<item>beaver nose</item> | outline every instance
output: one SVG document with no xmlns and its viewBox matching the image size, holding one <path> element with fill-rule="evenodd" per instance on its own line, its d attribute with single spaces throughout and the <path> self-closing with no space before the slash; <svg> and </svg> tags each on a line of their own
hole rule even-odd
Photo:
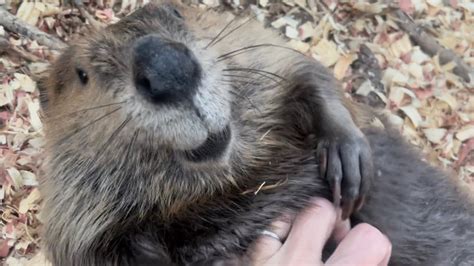
<svg viewBox="0 0 474 266">
<path fill-rule="evenodd" d="M 134 55 L 133 62 L 134 82 L 136 87 L 139 92 L 152 102 L 157 104 L 168 103 L 174 103 L 189 99 L 193 96 L 200 82 L 201 76 L 201 69 L 194 55 L 184 44 L 170 41 L 154 35 L 147 35 L 137 40 L 133 48 Z"/>
</svg>

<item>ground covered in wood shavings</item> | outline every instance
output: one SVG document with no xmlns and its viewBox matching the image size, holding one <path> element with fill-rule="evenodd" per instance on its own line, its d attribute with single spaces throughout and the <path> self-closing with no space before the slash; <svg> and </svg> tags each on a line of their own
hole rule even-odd
<svg viewBox="0 0 474 266">
<path fill-rule="evenodd" d="M 379 2 L 370 4 L 366 1 L 262 0 L 205 0 L 199 1 L 190 1 L 202 8 L 228 9 L 236 13 L 249 13 L 269 27 L 281 32 L 288 40 L 291 46 L 319 60 L 334 71 L 334 75 L 340 80 L 348 96 L 385 110 L 407 138 L 425 151 L 429 161 L 453 171 L 455 176 L 474 189 L 474 96 L 473 81 L 459 70 L 455 61 L 443 59 L 443 55 L 438 52 L 432 53 L 405 28 L 400 26 L 401 19 L 393 12 L 403 10 L 414 19 L 405 21 L 421 28 L 424 32 L 444 48 L 449 50 L 471 70 L 474 64 L 474 2 L 458 0 L 407 0 Z M 38 247 L 39 242 L 38 231 L 41 225 L 40 196 L 37 188 L 42 160 L 42 126 L 39 109 L 39 96 L 34 79 L 46 69 L 48 63 L 58 53 L 39 44 L 0 27 L 0 198 L 1 202 L 0 239 L 0 264 L 13 265 L 43 265 L 44 261 Z M 143 4 L 135 0 L 86 2 L 83 10 L 60 5 L 57 0 L 47 0 L 37 3 L 0 0 L 0 6 L 28 23 L 65 41 L 82 33 L 89 23 L 113 23 L 133 9 Z M 95 21 L 86 18 L 94 17 Z"/>
</svg>

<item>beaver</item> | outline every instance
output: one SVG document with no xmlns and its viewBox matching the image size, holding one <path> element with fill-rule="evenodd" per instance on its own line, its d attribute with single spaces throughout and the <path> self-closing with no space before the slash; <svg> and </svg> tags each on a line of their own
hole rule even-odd
<svg viewBox="0 0 474 266">
<path fill-rule="evenodd" d="M 392 265 L 470 265 L 474 263 L 474 206 L 467 194 L 444 173 L 423 161 L 422 156 L 403 139 L 378 112 L 345 100 L 334 77 L 316 61 L 287 47 L 279 36 L 252 20 L 199 9 L 173 2 L 149 4 L 117 23 L 94 32 L 70 45 L 51 67 L 48 77 L 39 83 L 45 120 L 46 160 L 41 189 L 44 200 L 42 216 L 44 221 L 42 244 L 49 259 L 56 265 L 205 265 L 244 257 L 259 233 L 285 211 L 298 212 L 315 196 L 326 197 L 342 207 L 344 219 L 349 216 L 353 223 L 366 222 L 376 226 L 391 239 L 393 246 Z M 373 127 L 374 118 L 383 121 L 383 127 Z"/>
</svg>

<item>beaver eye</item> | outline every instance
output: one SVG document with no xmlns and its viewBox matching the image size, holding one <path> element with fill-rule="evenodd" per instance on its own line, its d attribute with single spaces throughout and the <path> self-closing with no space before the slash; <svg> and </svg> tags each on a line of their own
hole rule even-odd
<svg viewBox="0 0 474 266">
<path fill-rule="evenodd" d="M 86 85 L 88 81 L 88 76 L 86 72 L 81 69 L 76 69 L 77 74 L 79 78 L 79 79 L 83 85 Z"/>
<path fill-rule="evenodd" d="M 183 19 L 183 17 L 181 13 L 175 8 L 171 8 L 174 15 L 179 18 L 182 19 Z"/>
</svg>

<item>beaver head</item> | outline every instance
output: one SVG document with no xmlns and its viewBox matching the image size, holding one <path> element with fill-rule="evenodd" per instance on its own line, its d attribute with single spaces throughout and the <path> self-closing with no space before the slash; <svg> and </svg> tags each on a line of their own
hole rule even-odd
<svg viewBox="0 0 474 266">
<path fill-rule="evenodd" d="M 145 195 L 146 202 L 160 202 L 168 204 L 166 209 L 175 202 L 186 203 L 201 194 L 209 195 L 235 182 L 230 173 L 230 163 L 234 148 L 235 124 L 231 118 L 232 96 L 229 83 L 222 78 L 226 63 L 218 60 L 219 52 L 211 43 L 217 32 L 202 31 L 202 24 L 194 25 L 203 11 L 170 3 L 148 5 L 117 23 L 77 40 L 53 63 L 48 80 L 40 86 L 45 88 L 44 106 L 48 159 L 46 172 L 54 180 L 61 180 L 73 186 L 105 192 L 118 199 L 129 193 Z M 180 200 L 171 199 L 177 195 L 184 198 Z"/>
<path fill-rule="evenodd" d="M 222 65 L 216 62 L 216 57 L 212 49 L 206 49 L 209 39 L 194 34 L 187 28 L 185 19 L 176 6 L 167 5 L 149 5 L 126 19 L 74 44 L 65 52 L 54 66 L 51 78 L 53 83 L 48 93 L 50 104 L 48 111 L 63 113 L 63 108 L 69 110 L 113 104 L 108 110 L 118 108 L 116 117 L 131 120 L 125 124 L 150 134 L 162 149 L 185 151 L 191 151 L 198 148 L 213 136 L 219 136 L 228 131 L 230 111 L 230 102 L 227 86 L 218 80 L 222 71 Z M 76 125 L 85 124 L 94 120 L 95 112 L 82 112 L 82 115 L 93 114 L 80 122 L 73 119 Z M 95 125 L 106 123 L 107 127 L 113 127 L 110 118 L 99 121 Z M 212 154 L 204 148 L 199 160 Z M 226 142 L 216 146 L 227 146 Z"/>
</svg>

